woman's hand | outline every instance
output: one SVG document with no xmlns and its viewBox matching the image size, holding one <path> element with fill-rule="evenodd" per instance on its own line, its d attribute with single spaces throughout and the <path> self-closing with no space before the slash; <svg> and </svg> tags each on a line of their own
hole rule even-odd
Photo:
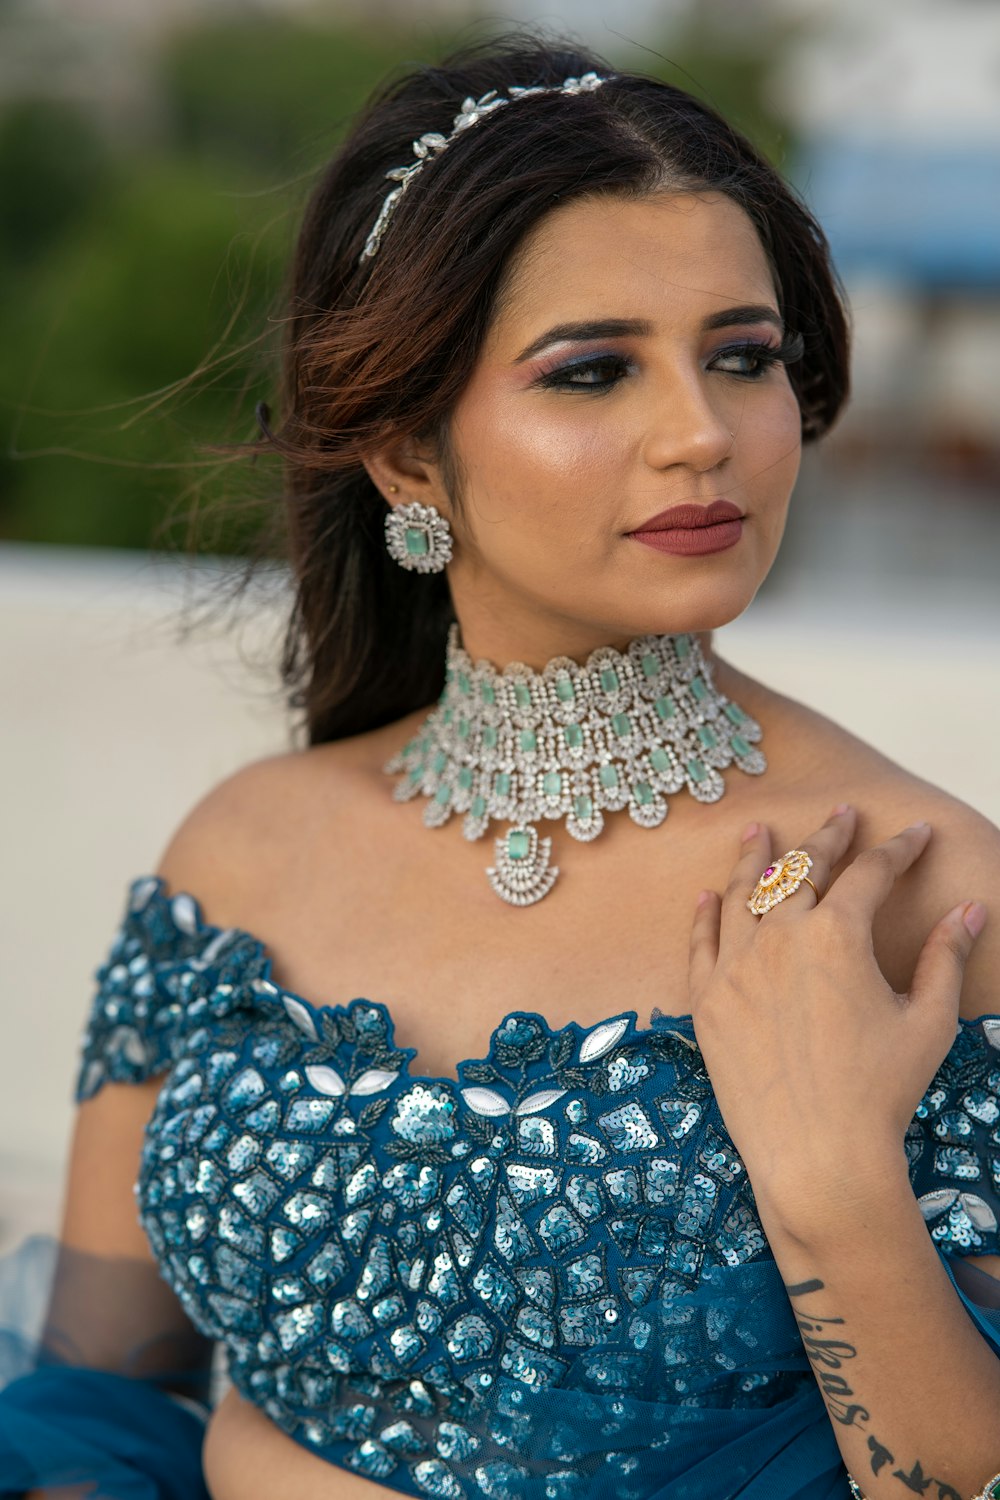
<svg viewBox="0 0 1000 1500">
<path fill-rule="evenodd" d="M 694 918 L 690 954 L 690 1001 L 695 1032 L 728 1131 L 747 1168 L 762 1214 L 766 1207 L 793 1234 L 798 1223 L 815 1230 L 817 1216 L 860 1207 L 906 1167 L 903 1136 L 923 1095 L 955 1038 L 964 965 L 986 917 L 983 905 L 963 900 L 931 929 L 919 955 L 909 994 L 894 993 L 874 958 L 872 920 L 899 877 L 920 857 L 932 834 L 928 824 L 917 824 L 855 857 L 831 887 L 830 874 L 850 846 L 856 821 L 853 810 L 844 807 L 801 845 L 813 858 L 810 876 L 822 898 L 818 901 L 807 883 L 761 918 L 750 913 L 746 902 L 774 851 L 766 827 L 749 825 L 725 893 L 703 892 Z"/>
</svg>

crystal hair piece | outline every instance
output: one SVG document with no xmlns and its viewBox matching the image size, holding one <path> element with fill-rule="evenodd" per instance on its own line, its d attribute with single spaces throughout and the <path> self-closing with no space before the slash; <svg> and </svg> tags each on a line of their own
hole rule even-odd
<svg viewBox="0 0 1000 1500">
<path fill-rule="evenodd" d="M 391 169 L 384 176 L 398 184 L 386 196 L 359 258 L 359 264 L 375 256 L 391 216 L 405 191 L 429 160 L 442 152 L 464 131 L 489 114 L 515 101 L 532 96 L 555 93 L 576 94 L 594 91 L 611 78 L 589 72 L 577 77 L 569 77 L 559 86 L 512 86 L 504 93 L 492 89 L 476 101 L 471 96 L 465 99 L 459 112 L 454 118 L 451 132 L 446 136 L 436 132 L 426 133 L 411 144 L 416 160 L 408 165 Z"/>
</svg>

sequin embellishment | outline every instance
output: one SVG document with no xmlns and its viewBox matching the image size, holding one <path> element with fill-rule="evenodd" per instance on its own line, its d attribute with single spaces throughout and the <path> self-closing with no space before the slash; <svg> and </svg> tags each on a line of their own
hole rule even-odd
<svg viewBox="0 0 1000 1500">
<path fill-rule="evenodd" d="M 273 984 L 265 947 L 248 933 L 209 927 L 194 902 L 152 878 L 134 882 L 126 917 L 105 964 L 83 1042 L 77 1096 L 90 1097 L 107 1080 L 130 1081 L 165 1074 L 144 1146 L 137 1192 L 141 1219 L 162 1271 L 197 1327 L 226 1346 L 231 1378 L 279 1427 L 332 1461 L 404 1494 L 519 1498 L 532 1475 L 550 1498 L 595 1493 L 593 1462 L 628 1496 L 638 1460 L 612 1441 L 635 1399 L 732 1409 L 771 1406 L 813 1379 L 809 1371 L 776 1373 L 753 1365 L 754 1340 L 722 1306 L 663 1325 L 669 1311 L 729 1269 L 771 1261 L 746 1173 L 721 1118 L 688 1017 L 656 1019 L 643 1030 L 632 1015 L 553 1031 L 536 1015 L 515 1013 L 497 1027 L 487 1059 L 462 1063 L 456 1081 L 411 1076 L 412 1051 L 395 1046 L 389 1013 L 374 1001 L 317 1007 Z M 1000 1017 L 962 1024 L 906 1135 L 911 1175 L 931 1236 L 950 1255 L 1000 1251 Z M 579 1432 L 552 1430 L 547 1457 L 528 1460 L 531 1400 L 558 1389 L 600 1403 L 606 1439 L 599 1460 L 582 1451 Z"/>
</svg>

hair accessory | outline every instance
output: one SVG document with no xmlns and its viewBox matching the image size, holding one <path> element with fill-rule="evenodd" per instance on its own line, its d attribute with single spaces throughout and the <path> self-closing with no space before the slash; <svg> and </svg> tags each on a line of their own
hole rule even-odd
<svg viewBox="0 0 1000 1500">
<path fill-rule="evenodd" d="M 1000 1471 L 992 1476 L 976 1494 L 970 1497 L 970 1500 L 1000 1500 Z M 848 1475 L 848 1483 L 853 1500 L 867 1500 L 852 1476 Z"/>
<path fill-rule="evenodd" d="M 359 258 L 359 264 L 375 255 L 390 218 L 403 194 L 432 156 L 439 155 L 456 137 L 487 115 L 515 101 L 532 96 L 555 93 L 576 94 L 593 91 L 611 79 L 589 72 L 577 77 L 570 77 L 558 86 L 512 86 L 504 93 L 492 89 L 477 100 L 470 97 L 465 99 L 459 112 L 454 118 L 451 132 L 447 136 L 429 131 L 411 144 L 416 160 L 408 165 L 391 169 L 384 176 L 397 184 L 385 198 Z"/>
<path fill-rule="evenodd" d="M 592 653 L 583 667 L 567 657 L 556 657 L 539 672 L 517 662 L 500 671 L 487 662 L 474 662 L 460 646 L 457 625 L 452 625 L 448 639 L 443 696 L 412 739 L 384 768 L 390 774 L 404 773 L 393 794 L 397 800 L 426 797 L 425 825 L 440 827 L 455 813 L 464 814 L 463 833 L 468 840 L 481 839 L 493 819 L 512 825 L 495 843 L 495 862 L 486 872 L 495 894 L 514 906 L 532 905 L 551 891 L 559 872 L 551 863 L 551 839 L 542 837 L 535 825 L 543 819 L 564 820 L 568 835 L 584 843 L 603 831 L 604 813 L 625 810 L 639 827 L 656 828 L 668 814 L 667 797 L 685 787 L 701 802 L 716 802 L 726 790 L 720 771 L 734 763 L 750 775 L 766 770 L 765 756 L 753 745 L 762 738 L 759 724 L 716 689 L 696 636 L 642 636 L 621 652 L 605 646 Z"/>
<path fill-rule="evenodd" d="M 808 883 L 819 901 L 819 893 L 806 872 L 813 866 L 812 858 L 805 850 L 792 849 L 768 866 L 761 875 L 747 904 L 748 909 L 756 915 L 761 916 L 799 889 L 802 883 Z"/>
<path fill-rule="evenodd" d="M 390 507 L 384 522 L 387 551 L 403 569 L 422 573 L 441 572 L 452 558 L 453 550 L 452 534 L 447 521 L 434 506 L 413 502 Z"/>
</svg>

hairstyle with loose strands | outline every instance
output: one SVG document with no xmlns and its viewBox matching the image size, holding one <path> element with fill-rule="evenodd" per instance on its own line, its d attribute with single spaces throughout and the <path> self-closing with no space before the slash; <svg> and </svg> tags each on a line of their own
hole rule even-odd
<svg viewBox="0 0 1000 1500">
<path fill-rule="evenodd" d="M 408 575 L 387 557 L 383 535 L 385 504 L 361 460 L 392 437 L 411 436 L 433 445 L 456 506 L 462 499 L 448 440 L 450 412 L 471 375 L 517 248 L 550 209 L 582 196 L 641 197 L 655 190 L 709 190 L 728 195 L 753 221 L 769 260 L 785 325 L 804 336 L 804 356 L 787 370 L 801 410 L 803 441 L 815 441 L 831 427 L 848 393 L 848 335 L 842 295 L 822 229 L 776 170 L 712 108 L 671 84 L 619 70 L 584 51 L 517 35 L 461 51 L 438 65 L 421 66 L 380 89 L 321 176 L 309 200 L 294 256 L 286 320 L 281 409 L 261 442 L 284 457 L 287 536 L 296 592 L 283 655 L 283 677 L 313 745 L 373 729 L 431 703 L 442 691 L 446 633 L 454 616 L 445 576 Z M 397 206 L 374 258 L 359 258 L 389 189 L 386 172 L 412 160 L 412 142 L 430 130 L 447 134 L 464 99 L 517 85 L 558 85 L 588 72 L 614 76 L 596 90 L 570 96 L 555 92 L 523 98 L 477 122 L 428 164 Z"/>
</svg>

